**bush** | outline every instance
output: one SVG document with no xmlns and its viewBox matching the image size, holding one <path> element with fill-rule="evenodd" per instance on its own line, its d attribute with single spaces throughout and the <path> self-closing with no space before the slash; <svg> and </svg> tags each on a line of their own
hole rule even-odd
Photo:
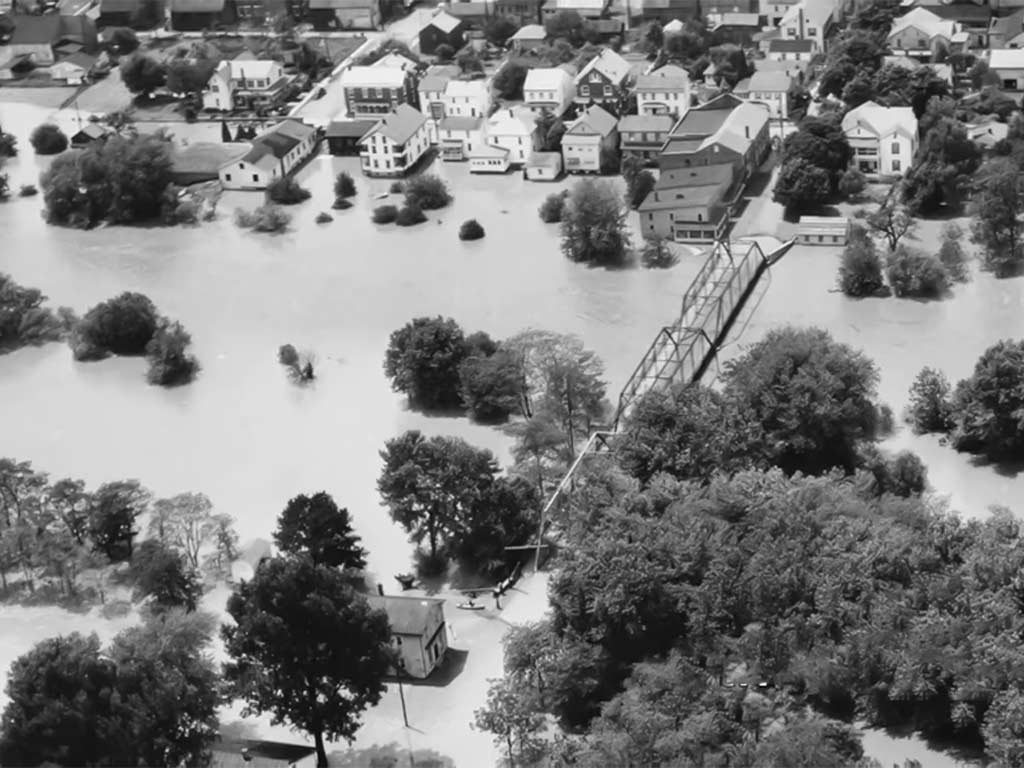
<svg viewBox="0 0 1024 768">
<path fill-rule="evenodd" d="M 967 282 L 970 278 L 968 263 L 968 257 L 962 245 L 963 231 L 957 224 L 950 222 L 943 227 L 942 238 L 938 255 L 939 260 L 945 268 L 950 279 L 954 282 Z"/>
<path fill-rule="evenodd" d="M 299 358 L 296 348 L 290 344 L 285 344 L 280 347 L 278 351 L 278 362 L 283 365 L 290 366 L 297 365 Z"/>
<path fill-rule="evenodd" d="M 34 129 L 30 137 L 31 144 L 38 155 L 51 155 L 58 154 L 66 150 L 69 144 L 68 138 L 58 126 L 50 123 L 44 123 Z"/>
<path fill-rule="evenodd" d="M 858 197 L 865 189 L 867 185 L 867 181 L 865 176 L 858 168 L 850 168 L 841 175 L 838 184 L 838 188 L 840 192 L 845 198 L 850 199 Z"/>
<path fill-rule="evenodd" d="M 392 182 L 389 188 L 389 192 L 393 194 L 401 194 L 404 192 L 405 186 L 403 182 L 397 180 Z"/>
<path fill-rule="evenodd" d="M 75 326 L 72 344 L 75 360 L 99 359 L 109 353 L 120 355 L 141 355 L 146 353 L 148 345 L 158 328 L 159 316 L 155 306 L 149 298 L 139 293 L 125 292 L 116 297 L 92 307 Z"/>
<path fill-rule="evenodd" d="M 564 190 L 559 193 L 553 193 L 548 196 L 541 205 L 538 212 L 541 219 L 546 223 L 560 223 L 565 205 L 565 201 L 568 195 L 568 190 Z"/>
<path fill-rule="evenodd" d="M 425 222 L 427 218 L 423 212 L 417 205 L 407 203 L 398 213 L 394 222 L 399 226 L 411 226 Z"/>
<path fill-rule="evenodd" d="M 442 208 L 448 205 L 453 199 L 444 181 L 435 175 L 424 174 L 414 177 L 406 182 L 404 189 L 406 206 L 415 206 L 424 211 Z"/>
<path fill-rule="evenodd" d="M 675 265 L 678 260 L 676 254 L 669 245 L 667 238 L 655 237 L 645 238 L 645 244 L 641 252 L 641 262 L 645 268 L 669 268 Z"/>
<path fill-rule="evenodd" d="M 838 282 L 840 288 L 845 295 L 852 297 L 860 297 L 878 295 L 885 287 L 882 270 L 882 262 L 874 242 L 867 234 L 863 227 L 855 224 L 851 229 L 848 243 L 844 249 L 841 258 Z"/>
<path fill-rule="evenodd" d="M 321 211 L 316 217 L 315 222 L 318 224 L 322 224 L 329 223 L 333 221 L 333 217 L 327 212 Z"/>
<path fill-rule="evenodd" d="M 17 154 L 17 138 L 12 134 L 3 132 L 2 128 L 0 128 L 0 158 L 14 158 Z"/>
<path fill-rule="evenodd" d="M 353 178 L 349 173 L 342 171 L 337 175 L 334 186 L 334 193 L 336 198 L 345 198 L 355 196 L 357 192 Z"/>
<path fill-rule="evenodd" d="M 332 209 L 337 210 L 346 210 L 354 206 L 351 201 L 347 199 L 342 197 L 337 197 L 332 205 Z"/>
<path fill-rule="evenodd" d="M 24 197 L 29 197 L 34 196 L 38 194 L 38 190 L 35 186 L 31 184 L 22 185 L 19 192 L 19 196 Z"/>
<path fill-rule="evenodd" d="M 133 30 L 123 27 L 119 27 L 112 30 L 110 34 L 110 43 L 115 46 L 119 55 L 129 54 L 135 51 L 139 46 L 139 41 Z"/>
<path fill-rule="evenodd" d="M 917 375 L 909 391 L 910 399 L 906 417 L 916 433 L 939 432 L 944 434 L 953 426 L 953 417 L 950 382 L 941 372 L 925 366 Z"/>
<path fill-rule="evenodd" d="M 656 180 L 653 174 L 648 170 L 641 170 L 637 175 L 628 193 L 627 201 L 631 209 L 637 209 L 647 196 L 654 188 L 656 184 Z"/>
<path fill-rule="evenodd" d="M 399 212 L 397 207 L 393 205 L 383 205 L 374 209 L 372 215 L 372 222 L 379 224 L 387 224 L 395 222 L 398 216 Z"/>
<path fill-rule="evenodd" d="M 187 349 L 191 343 L 191 337 L 180 323 L 164 320 L 146 347 L 145 351 L 149 364 L 147 379 L 151 384 L 162 386 L 175 386 L 188 383 L 193 380 L 200 367 L 196 358 L 188 353 Z"/>
<path fill-rule="evenodd" d="M 440 63 L 444 63 L 451 62 L 455 52 L 454 48 L 450 45 L 446 43 L 442 43 L 435 48 L 435 55 Z"/>
<path fill-rule="evenodd" d="M 938 298 L 948 291 L 950 282 L 948 274 L 942 263 L 937 257 L 901 245 L 888 256 L 886 272 L 890 286 L 898 297 Z"/>
<path fill-rule="evenodd" d="M 272 233 L 285 231 L 290 223 L 292 217 L 277 205 L 266 205 L 249 212 L 239 209 L 235 210 L 235 218 L 237 226 L 259 232 L 268 232 Z"/>
<path fill-rule="evenodd" d="M 481 239 L 485 236 L 485 230 L 475 219 L 471 219 L 464 222 L 461 226 L 459 232 L 459 239 L 465 241 L 469 241 Z"/>
<path fill-rule="evenodd" d="M 971 376 L 957 385 L 953 399 L 953 409 L 957 423 L 952 435 L 953 446 L 958 450 L 982 454 L 992 460 L 1005 460 L 1016 461 L 1024 458 L 1024 384 L 1024 341 L 1003 340 L 987 349 L 978 360 Z"/>
<path fill-rule="evenodd" d="M 303 202 L 311 197 L 311 193 L 303 187 L 292 177 L 284 177 L 273 184 L 269 187 L 268 192 L 269 199 L 275 203 L 286 205 L 291 205 Z"/>
<path fill-rule="evenodd" d="M 184 199 L 177 202 L 166 218 L 169 224 L 199 224 L 201 207 L 199 203 L 191 199 Z"/>
</svg>

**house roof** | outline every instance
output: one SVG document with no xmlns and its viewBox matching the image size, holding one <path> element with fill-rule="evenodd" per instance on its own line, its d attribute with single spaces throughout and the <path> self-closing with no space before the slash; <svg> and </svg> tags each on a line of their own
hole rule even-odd
<svg viewBox="0 0 1024 768">
<path fill-rule="evenodd" d="M 708 21 L 711 22 L 712 31 L 721 27 L 749 27 L 760 28 L 760 16 L 756 13 L 726 12 L 719 14 L 708 14 Z"/>
<path fill-rule="evenodd" d="M 550 4 L 559 10 L 571 10 L 575 9 L 600 12 L 604 10 L 608 4 L 609 0 L 555 0 Z M 545 10 L 547 10 L 547 3 L 545 3 Z"/>
<path fill-rule="evenodd" d="M 524 91 L 541 90 L 548 90 L 559 91 L 572 81 L 572 77 L 566 70 L 559 67 L 549 67 L 545 68 L 536 68 L 528 71 L 523 87 Z"/>
<path fill-rule="evenodd" d="M 971 3 L 958 3 L 949 5 L 943 4 L 928 5 L 928 9 L 937 16 L 943 19 L 958 21 L 967 24 L 978 25 L 982 22 L 987 24 L 992 17 L 992 10 L 986 6 L 982 6 Z"/>
<path fill-rule="evenodd" d="M 823 30 L 833 16 L 835 9 L 833 0 L 800 0 L 802 1 L 790 7 L 784 15 L 778 26 L 783 27 L 798 23 L 799 15 L 802 10 L 805 24 Z"/>
<path fill-rule="evenodd" d="M 472 131 L 479 130 L 483 124 L 484 118 L 480 117 L 470 117 L 452 116 L 443 118 L 438 125 L 439 129 L 445 130 L 466 131 Z"/>
<path fill-rule="evenodd" d="M 507 148 L 485 143 L 476 146 L 469 154 L 469 158 L 500 158 L 507 157 L 511 150 Z"/>
<path fill-rule="evenodd" d="M 669 115 L 625 115 L 618 121 L 618 129 L 620 133 L 629 132 L 653 132 L 668 133 L 673 126 L 674 118 Z"/>
<path fill-rule="evenodd" d="M 12 17 L 15 28 L 8 42 L 9 45 L 25 45 L 54 44 L 59 41 L 61 34 L 61 17 L 55 13 L 41 16 L 34 16 L 20 15 Z"/>
<path fill-rule="evenodd" d="M 731 181 L 736 170 L 731 162 L 713 164 L 675 169 L 662 171 L 653 189 L 658 190 L 673 189 L 679 187 L 716 185 Z"/>
<path fill-rule="evenodd" d="M 378 121 L 366 134 L 360 141 L 365 141 L 370 135 L 381 134 L 396 144 L 400 145 L 404 144 L 427 122 L 427 118 L 417 110 L 406 104 L 400 104 L 395 110 Z"/>
<path fill-rule="evenodd" d="M 527 160 L 527 166 L 537 168 L 558 168 L 562 162 L 561 154 L 557 152 L 532 152 Z"/>
<path fill-rule="evenodd" d="M 86 138 L 90 140 L 94 140 L 105 137 L 111 130 L 100 124 L 91 122 L 82 126 L 81 129 L 71 136 L 71 141 L 81 140 L 78 137 Z"/>
<path fill-rule="evenodd" d="M 133 12 L 138 8 L 139 0 L 100 0 L 100 13 L 129 13 Z"/>
<path fill-rule="evenodd" d="M 624 23 L 621 19 L 614 18 L 610 19 L 587 19 L 584 24 L 584 28 L 605 35 L 613 35 L 620 34 L 624 27 Z"/>
<path fill-rule="evenodd" d="M 309 9 L 314 10 L 343 9 L 357 9 L 374 7 L 374 0 L 309 0 Z"/>
<path fill-rule="evenodd" d="M 447 9 L 447 13 L 460 19 L 465 18 L 470 18 L 490 15 L 489 4 L 486 2 L 481 2 L 469 0 L 462 0 L 459 2 L 450 3 Z"/>
<path fill-rule="evenodd" d="M 792 78 L 782 72 L 762 71 L 755 71 L 748 81 L 748 91 L 788 92 L 792 84 Z"/>
<path fill-rule="evenodd" d="M 353 66 L 343 72 L 340 80 L 342 87 L 401 87 L 405 84 L 407 75 L 402 69 L 391 67 Z"/>
<path fill-rule="evenodd" d="M 358 139 L 364 136 L 376 123 L 376 121 L 370 120 L 346 120 L 344 121 L 332 121 L 326 129 L 325 134 L 326 138 L 353 138 Z"/>
<path fill-rule="evenodd" d="M 685 114 L 673 128 L 671 132 L 672 137 L 702 139 L 713 134 L 723 126 L 729 113 L 717 110 L 704 111 L 697 108 L 692 108 Z"/>
<path fill-rule="evenodd" d="M 614 84 L 621 84 L 630 72 L 631 65 L 619 55 L 610 49 L 604 47 L 577 75 L 576 80 L 580 81 L 589 73 L 596 70 Z"/>
<path fill-rule="evenodd" d="M 383 610 L 387 615 L 392 632 L 396 634 L 422 636 L 426 631 L 430 615 L 434 607 L 442 605 L 445 601 L 439 598 L 394 596 L 371 596 L 367 599 L 372 608 Z"/>
<path fill-rule="evenodd" d="M 990 32 L 1005 35 L 1013 35 L 1020 34 L 1024 29 L 1024 8 L 1004 17 L 995 17 L 990 20 Z"/>
<path fill-rule="evenodd" d="M 169 7 L 172 13 L 219 13 L 223 11 L 226 0 L 169 0 Z"/>
<path fill-rule="evenodd" d="M 77 52 L 60 60 L 59 64 L 70 64 L 87 71 L 92 69 L 97 62 L 97 58 L 83 52 Z"/>
<path fill-rule="evenodd" d="M 816 44 L 813 40 L 797 39 L 784 39 L 780 38 L 770 40 L 768 50 L 774 53 L 812 53 Z"/>
<path fill-rule="evenodd" d="M 287 119 L 274 126 L 269 130 L 259 135 L 251 141 L 252 147 L 241 160 L 248 162 L 256 162 L 270 154 L 279 159 L 283 157 L 306 138 L 313 133 L 316 129 L 297 120 Z"/>
<path fill-rule="evenodd" d="M 277 62 L 272 60 L 244 59 L 233 59 L 226 62 L 232 79 L 241 79 L 243 75 L 247 79 L 269 79 L 276 76 L 281 65 Z"/>
<path fill-rule="evenodd" d="M 434 92 L 444 92 L 450 79 L 446 76 L 435 74 L 428 74 L 420 79 L 417 88 L 420 93 Z"/>
<path fill-rule="evenodd" d="M 457 18 L 442 10 L 434 15 L 423 28 L 433 26 L 439 29 L 446 34 L 449 34 L 456 30 L 462 22 Z"/>
<path fill-rule="evenodd" d="M 566 135 L 597 135 L 604 138 L 617 128 L 617 119 L 598 105 L 593 105 L 567 129 Z"/>
<path fill-rule="evenodd" d="M 248 154 L 250 147 L 247 143 L 193 142 L 186 147 L 176 148 L 172 151 L 172 171 L 176 173 L 196 173 L 205 172 L 216 175 L 217 170 L 225 165 L 238 160 Z"/>
<path fill-rule="evenodd" d="M 924 8 L 916 7 L 905 14 L 893 20 L 888 36 L 890 38 L 908 28 L 916 28 L 926 33 L 929 37 L 942 36 L 948 39 L 953 37 L 957 30 L 955 22 L 944 19 Z"/>
<path fill-rule="evenodd" d="M 418 62 L 402 54 L 393 51 L 386 54 L 368 66 L 379 68 L 395 68 L 404 71 L 414 69 L 419 65 Z"/>
<path fill-rule="evenodd" d="M 670 64 L 662 67 L 652 72 L 638 77 L 636 83 L 636 91 L 663 91 L 677 89 L 684 90 L 689 87 L 689 74 L 680 67 Z"/>
<path fill-rule="evenodd" d="M 445 95 L 449 97 L 458 98 L 474 98 L 472 99 L 486 98 L 489 94 L 487 83 L 483 80 L 449 80 L 444 89 Z"/>
<path fill-rule="evenodd" d="M 491 116 L 488 121 L 488 131 L 490 135 L 502 135 L 527 136 L 532 134 L 536 126 L 536 116 L 527 109 L 516 109 L 500 109 Z"/>
<path fill-rule="evenodd" d="M 888 107 L 882 106 L 872 101 L 869 101 L 849 111 L 843 118 L 841 126 L 844 133 L 850 131 L 859 124 L 863 124 L 882 138 L 894 132 L 899 131 L 911 136 L 915 135 L 917 130 L 917 121 L 911 107 Z"/>
<path fill-rule="evenodd" d="M 685 30 L 685 23 L 678 19 L 673 19 L 664 25 L 663 30 L 663 34 L 678 34 Z"/>
<path fill-rule="evenodd" d="M 531 24 L 523 26 L 509 39 L 519 41 L 542 41 L 546 39 L 547 35 L 545 27 L 538 24 Z"/>
<path fill-rule="evenodd" d="M 315 748 L 310 746 L 287 744 L 275 742 L 241 739 L 227 739 L 219 738 L 211 747 L 212 759 L 211 768 L 285 768 L 315 753 Z M 241 754 L 244 748 L 251 761 L 246 761 Z"/>
<path fill-rule="evenodd" d="M 681 169 L 686 175 L 679 174 L 674 181 L 660 179 L 654 190 L 648 194 L 639 207 L 640 212 L 660 210 L 667 210 L 709 205 L 719 200 L 723 190 L 723 186 L 727 186 L 734 172 L 732 165 L 719 164 L 686 169 Z"/>
<path fill-rule="evenodd" d="M 989 52 L 989 65 L 991 69 L 1024 69 L 1024 49 L 994 49 Z"/>
</svg>

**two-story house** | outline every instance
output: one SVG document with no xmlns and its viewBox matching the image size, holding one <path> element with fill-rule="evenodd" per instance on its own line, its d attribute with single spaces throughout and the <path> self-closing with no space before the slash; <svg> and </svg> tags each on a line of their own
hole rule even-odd
<svg viewBox="0 0 1024 768">
<path fill-rule="evenodd" d="M 256 109 L 275 106 L 283 102 L 287 96 L 292 78 L 285 75 L 282 64 L 272 60 L 234 60 L 219 62 L 208 82 L 203 94 L 203 109 L 221 111 L 232 111 L 236 109 Z"/>
<path fill-rule="evenodd" d="M 735 95 L 750 101 L 766 105 L 772 118 L 785 119 L 789 117 L 788 104 L 788 95 L 793 82 L 791 77 L 781 72 L 756 71 L 751 77 L 737 84 L 733 91 Z"/>
<path fill-rule="evenodd" d="M 319 135 L 316 128 L 299 120 L 288 118 L 250 141 L 251 149 L 239 159 L 232 160 L 220 168 L 218 174 L 223 188 L 235 190 L 255 190 L 266 189 L 274 183 L 287 176 L 316 151 L 319 145 Z"/>
<path fill-rule="evenodd" d="M 1012 48 L 1024 48 L 1024 9 L 1014 12 L 1004 17 L 996 17 L 991 19 L 988 32 L 988 45 L 989 49 Z"/>
<path fill-rule="evenodd" d="M 817 51 L 817 46 L 814 40 L 782 38 L 778 38 L 768 41 L 766 48 L 766 60 L 774 62 L 785 63 L 784 71 L 791 77 L 795 77 L 805 72 L 809 66 Z M 762 68 L 758 62 L 758 69 Z"/>
<path fill-rule="evenodd" d="M 427 118 L 432 143 L 438 143 L 437 125 L 439 121 L 446 117 L 486 118 L 489 114 L 491 107 L 491 94 L 487 80 L 460 80 L 451 78 L 446 74 L 428 72 L 419 82 L 418 87 L 419 101 L 421 109 Z"/>
<path fill-rule="evenodd" d="M 691 103 L 691 85 L 689 76 L 686 70 L 678 66 L 669 64 L 637 78 L 634 90 L 637 101 L 637 110 L 640 115 L 670 115 L 677 116 L 687 111 Z"/>
<path fill-rule="evenodd" d="M 544 0 L 493 0 L 494 16 L 504 16 L 512 19 L 521 27 L 539 24 L 541 17 L 540 10 Z"/>
<path fill-rule="evenodd" d="M 1024 91 L 1024 48 L 1017 49 L 1008 48 L 988 51 L 988 63 L 990 71 L 995 73 L 999 79 L 1000 85 L 1003 91 L 1019 95 Z"/>
<path fill-rule="evenodd" d="M 598 105 L 593 105 L 581 116 L 568 126 L 562 140 L 563 168 L 570 173 L 599 173 L 607 167 L 614 164 L 611 160 L 618 154 L 618 135 L 616 118 Z"/>
<path fill-rule="evenodd" d="M 902 176 L 911 166 L 919 142 L 917 120 L 911 107 L 886 107 L 869 100 L 846 113 L 842 121 L 841 127 L 853 151 L 852 165 L 868 176 L 876 178 L 890 178 Z"/>
<path fill-rule="evenodd" d="M 401 104 L 416 105 L 415 76 L 412 72 L 393 67 L 354 66 L 341 73 L 340 84 L 344 95 L 346 107 L 346 115 L 351 118 L 377 117 L 390 113 Z"/>
<path fill-rule="evenodd" d="M 778 25 L 782 39 L 795 39 L 812 40 L 819 51 L 825 51 L 826 40 L 836 23 L 834 0 L 800 0 L 800 2 L 790 7 Z"/>
<path fill-rule="evenodd" d="M 463 21 L 441 10 L 431 17 L 419 32 L 419 51 L 426 55 L 434 55 L 440 45 L 447 45 L 454 51 L 458 51 L 465 43 L 466 26 Z"/>
<path fill-rule="evenodd" d="M 894 19 L 887 37 L 887 42 L 894 54 L 925 60 L 930 60 L 938 53 L 943 51 L 947 54 L 964 50 L 968 40 L 968 34 L 960 30 L 960 26 L 957 22 L 941 18 L 925 8 L 914 8 L 907 13 Z"/>
<path fill-rule="evenodd" d="M 675 117 L 668 114 L 648 114 L 644 115 L 626 115 L 619 120 L 617 128 L 620 138 L 620 149 L 623 156 L 632 155 L 645 160 L 653 160 L 658 156 L 675 122 Z"/>
<path fill-rule="evenodd" d="M 391 642 L 400 668 L 392 671 L 419 679 L 427 678 L 443 661 L 448 645 L 446 626 L 442 606 L 445 600 L 437 598 L 394 596 L 370 596 L 367 601 L 374 610 L 383 610 L 387 616 L 391 631 Z"/>
<path fill-rule="evenodd" d="M 400 104 L 395 110 L 378 121 L 359 141 L 362 171 L 364 175 L 385 177 L 402 176 L 412 169 L 430 147 L 426 117 L 408 104 Z"/>
<path fill-rule="evenodd" d="M 536 129 L 536 116 L 529 108 L 501 108 L 489 118 L 486 128 L 487 141 L 492 145 L 508 150 L 508 163 L 515 165 L 523 165 L 533 152 L 539 148 L 540 144 Z"/>
<path fill-rule="evenodd" d="M 583 19 L 593 19 L 602 18 L 606 13 L 610 4 L 610 0 L 546 0 L 541 7 L 542 19 L 549 18 L 557 13 L 566 11 L 578 13 Z"/>
<path fill-rule="evenodd" d="M 417 87 L 420 110 L 428 120 L 428 132 L 432 143 L 437 144 L 437 123 L 446 116 L 445 109 L 444 94 L 451 77 L 444 73 L 434 73 L 429 70 L 419 81 Z"/>
<path fill-rule="evenodd" d="M 572 74 L 564 67 L 547 67 L 528 70 L 523 88 L 525 105 L 536 113 L 548 112 L 560 117 L 566 111 L 573 100 L 575 91 Z"/>
<path fill-rule="evenodd" d="M 608 48 L 602 48 L 599 54 L 586 64 L 574 80 L 575 94 L 574 102 L 581 105 L 594 104 L 609 105 L 615 108 L 627 95 L 627 88 L 631 65 L 618 54 Z"/>
<path fill-rule="evenodd" d="M 382 22 L 381 0 L 309 0 L 308 9 L 308 18 L 316 30 L 380 29 Z"/>
<path fill-rule="evenodd" d="M 724 235 L 728 227 L 731 205 L 738 196 L 734 166 L 729 163 L 674 170 L 662 174 L 655 186 L 638 208 L 641 230 L 645 238 L 660 237 L 680 242 L 712 242 Z"/>
<path fill-rule="evenodd" d="M 442 161 L 461 161 L 466 160 L 477 150 L 486 145 L 486 120 L 482 117 L 443 117 L 438 124 L 438 141 Z"/>
</svg>

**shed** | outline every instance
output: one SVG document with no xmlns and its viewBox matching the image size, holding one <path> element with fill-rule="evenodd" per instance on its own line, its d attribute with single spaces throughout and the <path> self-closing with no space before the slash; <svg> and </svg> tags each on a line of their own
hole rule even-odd
<svg viewBox="0 0 1024 768">
<path fill-rule="evenodd" d="M 419 32 L 419 46 L 420 52 L 426 55 L 433 55 L 439 46 L 444 44 L 449 45 L 455 52 L 464 45 L 466 24 L 461 20 L 447 13 L 442 10 L 435 14 Z"/>
<path fill-rule="evenodd" d="M 332 121 L 326 129 L 325 136 L 330 154 L 337 156 L 356 155 L 360 154 L 359 140 L 375 126 L 377 121 L 371 120 L 347 120 L 343 121 Z"/>
<path fill-rule="evenodd" d="M 74 134 L 70 137 L 70 146 L 74 149 L 79 149 L 84 148 L 94 142 L 102 139 L 111 133 L 111 130 L 98 123 L 89 122 L 82 126 L 79 131 Z"/>
<path fill-rule="evenodd" d="M 797 232 L 797 241 L 802 244 L 813 245 L 842 246 L 847 243 L 850 229 L 850 219 L 843 217 L 802 216 L 799 221 Z"/>
<path fill-rule="evenodd" d="M 562 155 L 558 152 L 535 152 L 530 155 L 524 169 L 524 177 L 529 180 L 538 181 L 556 181 L 562 173 Z"/>
<path fill-rule="evenodd" d="M 469 169 L 471 173 L 506 173 L 510 166 L 509 149 L 489 144 L 485 144 L 475 149 L 469 156 Z"/>
</svg>

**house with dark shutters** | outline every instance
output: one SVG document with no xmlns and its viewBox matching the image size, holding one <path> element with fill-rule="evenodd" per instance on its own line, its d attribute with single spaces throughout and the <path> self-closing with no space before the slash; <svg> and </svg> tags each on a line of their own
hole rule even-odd
<svg viewBox="0 0 1024 768">
<path fill-rule="evenodd" d="M 464 22 L 442 10 L 435 14 L 419 32 L 419 48 L 421 53 L 427 55 L 434 55 L 438 47 L 443 44 L 449 45 L 453 50 L 457 51 L 464 45 L 466 26 Z"/>
<path fill-rule="evenodd" d="M 413 71 L 392 67 L 362 66 L 354 66 L 343 72 L 340 81 L 346 104 L 346 116 L 350 118 L 377 118 L 390 113 L 402 103 L 416 107 L 416 79 Z"/>
<path fill-rule="evenodd" d="M 593 103 L 615 107 L 628 95 L 629 76 L 632 66 L 617 53 L 608 48 L 603 48 L 598 55 L 589 61 L 574 79 L 575 96 L 574 103 L 585 105 Z"/>
</svg>

